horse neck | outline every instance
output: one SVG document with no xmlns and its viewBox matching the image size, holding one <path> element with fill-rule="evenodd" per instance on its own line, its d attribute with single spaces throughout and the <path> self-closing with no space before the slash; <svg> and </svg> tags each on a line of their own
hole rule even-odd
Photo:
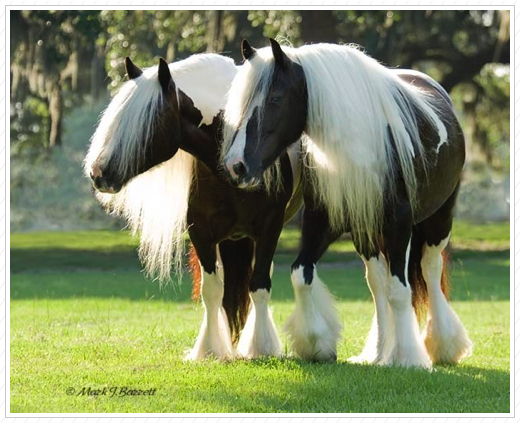
<svg viewBox="0 0 520 423">
<path fill-rule="evenodd" d="M 182 150 L 190 154 L 203 163 L 211 170 L 216 172 L 218 165 L 218 146 L 217 139 L 218 133 L 219 121 L 216 116 L 213 122 L 210 126 L 203 124 L 200 127 L 191 122 L 183 122 L 182 129 L 181 142 L 179 146 Z"/>
</svg>

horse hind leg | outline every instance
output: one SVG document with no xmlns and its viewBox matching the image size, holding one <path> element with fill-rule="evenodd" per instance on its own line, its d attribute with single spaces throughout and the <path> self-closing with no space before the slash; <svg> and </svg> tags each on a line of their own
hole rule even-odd
<svg viewBox="0 0 520 423">
<path fill-rule="evenodd" d="M 383 350 L 383 356 L 378 363 L 385 365 L 394 365 L 406 367 L 419 367 L 431 369 L 431 362 L 421 338 L 418 322 L 412 304 L 412 288 L 408 275 L 408 266 L 410 255 L 412 230 L 411 221 L 411 211 L 408 203 L 402 203 L 389 213 L 393 218 L 385 223 L 384 234 L 384 252 L 389 265 L 386 291 L 393 327 L 393 343 Z"/>
<path fill-rule="evenodd" d="M 389 349 L 393 347 L 394 329 L 393 316 L 388 302 L 386 293 L 388 274 L 388 265 L 383 255 L 380 253 L 368 259 L 362 255 L 366 270 L 366 279 L 374 301 L 375 311 L 370 331 L 362 351 L 360 355 L 349 358 L 348 362 L 355 363 L 363 363 L 376 364 L 382 361 L 384 356 L 389 354 Z"/>
<path fill-rule="evenodd" d="M 449 241 L 452 223 L 452 212 L 454 199 L 450 199 L 438 212 L 421 224 L 421 229 L 424 233 L 425 240 L 422 252 L 421 265 L 423 276 L 427 286 L 428 294 L 428 319 L 423 335 L 424 341 L 429 355 L 434 363 L 457 363 L 463 358 L 469 356 L 472 350 L 472 343 L 460 319 L 450 305 L 442 288 L 443 284 L 447 285 L 447 275 L 443 268 L 445 264 L 443 258 L 443 252 Z"/>
<path fill-rule="evenodd" d="M 421 265 L 428 290 L 428 310 L 429 314 L 426 327 L 423 334 L 424 341 L 429 355 L 433 362 L 446 364 L 457 363 L 463 358 L 471 355 L 472 344 L 466 331 L 461 321 L 448 302 L 441 288 L 441 281 L 443 270 L 443 263 L 442 252 L 448 243 L 449 235 L 437 245 L 424 245 Z"/>
</svg>

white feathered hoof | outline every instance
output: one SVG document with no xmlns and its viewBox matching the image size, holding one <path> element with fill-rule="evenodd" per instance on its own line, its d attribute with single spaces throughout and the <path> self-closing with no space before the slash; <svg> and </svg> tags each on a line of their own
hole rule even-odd
<svg viewBox="0 0 520 423">
<path fill-rule="evenodd" d="M 273 320 L 271 311 L 268 306 L 270 294 L 266 289 L 260 289 L 251 294 L 252 302 L 252 306 L 247 319 L 243 330 L 242 330 L 237 348 L 237 352 L 240 357 L 247 359 L 254 359 L 266 356 L 273 356 L 280 357 L 282 354 L 282 344 L 280 340 Z"/>
<path fill-rule="evenodd" d="M 230 361 L 234 359 L 236 355 L 232 350 L 228 350 L 224 351 L 215 349 L 209 349 L 195 347 L 187 353 L 184 358 L 184 362 L 193 361 L 203 361 L 201 360 L 212 358 L 223 361 Z"/>
<path fill-rule="evenodd" d="M 429 318 L 423 336 L 425 346 L 432 361 L 437 364 L 455 364 L 472 353 L 472 343 L 460 319 L 451 307 L 441 289 L 441 277 L 443 265 L 442 252 L 449 240 L 449 235 L 436 246 L 424 246 L 421 263 L 424 277 L 427 283 L 429 310 Z"/>
<path fill-rule="evenodd" d="M 462 323 L 450 306 L 445 311 L 446 314 L 435 319 L 429 318 L 425 329 L 423 335 L 425 345 L 430 358 L 436 364 L 455 364 L 464 358 L 470 356 L 472 352 L 472 343 Z"/>
<path fill-rule="evenodd" d="M 185 361 L 199 361 L 211 357 L 222 360 L 231 360 L 235 358 L 236 354 L 232 346 L 227 317 L 223 308 L 219 307 L 216 313 L 205 313 L 204 319 L 198 336 L 195 344 L 191 351 L 184 358 Z"/>
<path fill-rule="evenodd" d="M 423 345 L 417 342 L 417 345 L 395 346 L 386 357 L 384 357 L 376 364 L 409 368 L 421 368 L 431 370 L 432 368 L 432 363 Z"/>
<path fill-rule="evenodd" d="M 354 364 L 377 364 L 380 358 L 378 357 L 377 352 L 375 348 L 369 348 L 365 347 L 361 353 L 357 356 L 353 356 L 347 359 L 348 362 Z"/>
<path fill-rule="evenodd" d="M 270 331 L 262 334 L 257 333 L 257 336 L 249 337 L 240 340 L 237 349 L 238 356 L 245 359 L 255 359 L 267 356 L 280 357 L 282 356 L 282 344 L 277 334 Z"/>
<path fill-rule="evenodd" d="M 184 358 L 184 361 L 200 361 L 205 359 L 212 358 L 223 361 L 230 361 L 236 358 L 236 354 L 231 346 L 223 348 L 208 347 L 203 344 L 201 345 L 195 345 L 193 349 L 189 351 Z"/>
<path fill-rule="evenodd" d="M 331 340 L 331 338 L 321 336 L 315 333 L 301 333 L 291 332 L 293 328 L 289 323 L 286 328 L 290 338 L 291 351 L 297 356 L 305 360 L 320 362 L 334 362 L 337 360 L 336 341 Z"/>
<path fill-rule="evenodd" d="M 341 326 L 333 297 L 325 286 L 318 278 L 315 269 L 311 285 L 306 284 L 303 277 L 303 268 L 299 267 L 292 272 L 291 276 L 296 298 L 296 307 L 286 324 L 284 329 L 288 335 L 292 352 L 299 357 L 306 360 L 326 362 L 337 361 L 337 343 L 340 337 Z"/>
<path fill-rule="evenodd" d="M 353 364 L 374 364 L 378 362 L 380 358 L 377 351 L 381 350 L 380 343 L 382 346 L 383 342 L 379 340 L 379 330 L 377 316 L 374 316 L 371 328 L 364 347 L 361 353 L 357 356 L 350 357 L 347 361 Z"/>
<path fill-rule="evenodd" d="M 412 294 L 411 289 L 408 283 L 403 284 L 397 276 L 391 276 L 388 282 L 387 297 L 390 308 L 390 312 L 393 328 L 392 332 L 393 336 L 387 338 L 387 341 L 378 364 L 405 367 L 414 367 L 418 368 L 431 369 L 432 364 L 422 340 L 418 322 L 412 306 Z"/>
<path fill-rule="evenodd" d="M 388 366 L 409 367 L 415 367 L 427 369 L 432 369 L 432 363 L 424 346 L 419 339 L 421 338 L 411 337 L 404 342 L 401 340 L 399 345 L 394 334 L 394 328 L 390 328 L 391 332 L 390 337 L 381 341 L 377 339 L 377 333 L 372 329 L 370 333 L 365 347 L 359 356 L 352 357 L 347 360 L 354 364 L 372 364 Z"/>
<path fill-rule="evenodd" d="M 352 357 L 348 359 L 349 362 L 355 364 L 372 364 L 386 366 L 393 366 L 409 368 L 421 368 L 431 370 L 432 364 L 424 346 L 419 342 L 414 343 L 407 345 L 396 345 L 394 341 L 389 343 L 393 345 L 387 345 L 382 355 L 378 355 L 374 350 L 365 350 L 358 356 Z"/>
<path fill-rule="evenodd" d="M 348 358 L 347 361 L 348 362 L 352 364 L 374 364 L 376 361 L 375 357 L 371 354 L 365 354 L 363 351 L 361 354 L 357 356 L 353 356 Z"/>
</svg>

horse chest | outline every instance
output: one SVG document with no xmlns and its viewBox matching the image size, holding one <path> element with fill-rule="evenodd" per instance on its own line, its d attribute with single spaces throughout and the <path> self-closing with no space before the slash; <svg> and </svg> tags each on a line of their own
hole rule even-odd
<svg viewBox="0 0 520 423">
<path fill-rule="evenodd" d="M 253 237 L 257 236 L 266 213 L 273 208 L 273 204 L 265 194 L 260 192 L 249 192 L 233 187 L 227 182 L 214 175 L 204 171 L 197 174 L 197 179 L 190 197 L 188 214 L 190 223 L 199 226 L 205 226 L 212 239 L 219 241 L 226 239 L 240 239 L 244 237 Z"/>
</svg>

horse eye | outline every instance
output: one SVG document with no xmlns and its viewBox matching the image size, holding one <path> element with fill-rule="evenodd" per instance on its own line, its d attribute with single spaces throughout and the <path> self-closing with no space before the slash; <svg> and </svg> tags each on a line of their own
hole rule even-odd
<svg viewBox="0 0 520 423">
<path fill-rule="evenodd" d="M 277 96 L 278 97 L 272 97 L 269 99 L 269 103 L 272 104 L 277 104 L 281 102 L 281 97 Z"/>
</svg>

